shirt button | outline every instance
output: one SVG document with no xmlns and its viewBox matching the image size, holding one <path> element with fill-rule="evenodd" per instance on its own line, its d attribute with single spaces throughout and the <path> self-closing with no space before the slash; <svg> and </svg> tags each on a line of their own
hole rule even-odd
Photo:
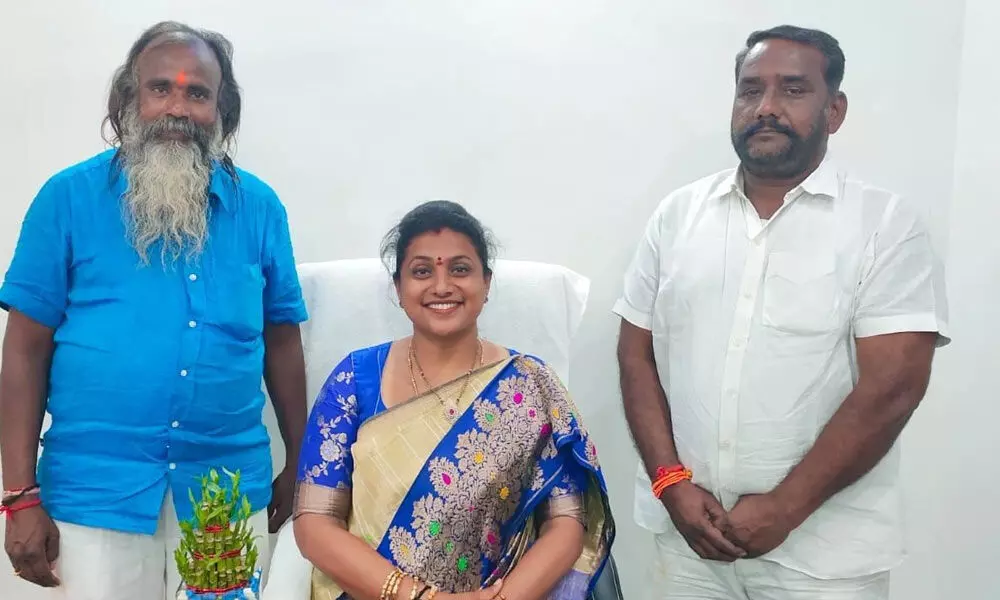
<svg viewBox="0 0 1000 600">
<path fill-rule="evenodd" d="M 179 423 L 178 421 L 174 421 L 171 423 L 171 427 L 173 428 L 177 428 L 179 427 Z"/>
<path fill-rule="evenodd" d="M 189 275 L 189 280 L 192 281 L 192 282 L 197 281 L 198 277 L 196 274 L 193 273 Z"/>
<path fill-rule="evenodd" d="M 196 321 L 193 321 L 193 320 L 188 323 L 189 328 L 195 328 L 197 325 Z"/>
<path fill-rule="evenodd" d="M 170 463 L 169 465 L 169 469 L 171 470 L 175 470 L 176 468 L 176 464 L 174 463 Z"/>
<path fill-rule="evenodd" d="M 181 370 L 180 372 L 180 376 L 183 377 L 187 377 L 188 373 L 188 371 L 186 370 Z"/>
<path fill-rule="evenodd" d="M 722 441 L 720 444 L 720 448 L 723 450 L 729 450 L 731 447 L 731 443 L 728 441 Z"/>
</svg>

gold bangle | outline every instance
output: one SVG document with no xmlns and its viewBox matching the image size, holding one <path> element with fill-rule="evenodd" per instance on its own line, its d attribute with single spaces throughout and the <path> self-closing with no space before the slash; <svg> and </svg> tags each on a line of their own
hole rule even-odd
<svg viewBox="0 0 1000 600">
<path fill-rule="evenodd" d="M 393 575 L 394 571 L 391 571 L 384 581 L 379 596 L 379 600 L 385 600 L 389 583 Z"/>
<path fill-rule="evenodd" d="M 390 600 L 389 591 L 394 581 L 403 574 L 398 568 L 395 568 L 386 578 L 383 584 L 380 595 L 380 600 Z"/>
<path fill-rule="evenodd" d="M 395 600 L 399 591 L 400 585 L 406 575 L 402 571 L 398 571 L 398 575 L 395 579 L 389 594 L 388 596 L 388 600 Z"/>
<path fill-rule="evenodd" d="M 392 589 L 389 596 L 389 600 L 396 600 L 399 591 L 402 583 L 407 575 L 401 571 L 394 582 Z"/>
<path fill-rule="evenodd" d="M 420 580 L 415 576 L 411 575 L 410 577 L 412 581 L 412 587 L 409 598 L 411 600 L 415 600 L 419 590 L 420 590 L 421 584 Z"/>
<path fill-rule="evenodd" d="M 394 571 L 391 571 L 384 581 L 379 596 L 380 600 L 385 600 L 386 595 L 389 583 L 393 575 Z"/>
</svg>

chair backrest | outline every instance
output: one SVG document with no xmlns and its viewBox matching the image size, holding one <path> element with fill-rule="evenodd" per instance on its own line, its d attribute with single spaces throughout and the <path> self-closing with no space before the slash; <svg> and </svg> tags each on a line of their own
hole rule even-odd
<svg viewBox="0 0 1000 600">
<path fill-rule="evenodd" d="M 302 264 L 298 270 L 310 318 L 302 327 L 310 407 L 331 370 L 349 351 L 408 335 L 411 331 L 410 321 L 399 307 L 391 279 L 379 259 L 356 259 Z M 570 346 L 586 308 L 590 284 L 586 277 L 560 266 L 534 262 L 499 260 L 495 265 L 489 303 L 485 307 L 479 321 L 481 334 L 492 341 L 541 358 L 551 365 L 568 386 Z"/>
</svg>

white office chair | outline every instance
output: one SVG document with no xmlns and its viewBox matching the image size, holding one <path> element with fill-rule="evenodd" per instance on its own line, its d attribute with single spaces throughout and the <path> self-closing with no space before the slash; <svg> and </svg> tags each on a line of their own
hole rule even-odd
<svg viewBox="0 0 1000 600">
<path fill-rule="evenodd" d="M 391 280 L 381 262 L 375 259 L 337 261 L 300 265 L 299 272 L 310 319 L 302 328 L 310 408 L 331 370 L 349 351 L 407 335 L 411 332 L 409 321 L 398 306 Z M 541 358 L 551 365 L 568 386 L 570 347 L 585 310 L 589 291 L 589 279 L 562 267 L 539 263 L 501 260 L 497 262 L 490 297 L 479 322 L 482 335 L 492 341 Z M 311 565 L 298 551 L 289 521 L 280 530 L 274 545 L 262 600 L 306 600 L 310 597 Z"/>
</svg>

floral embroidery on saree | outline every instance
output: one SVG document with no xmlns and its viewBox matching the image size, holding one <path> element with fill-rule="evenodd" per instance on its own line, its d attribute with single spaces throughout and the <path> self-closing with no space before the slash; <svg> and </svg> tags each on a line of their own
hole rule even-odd
<svg viewBox="0 0 1000 600">
<path fill-rule="evenodd" d="M 575 518 L 585 527 L 584 551 L 550 597 L 560 600 L 582 600 L 603 566 L 614 532 L 604 481 L 596 460 L 596 453 L 558 376 L 536 358 L 519 356 L 481 370 L 457 420 L 444 421 L 433 396 L 421 396 L 388 410 L 379 410 L 381 372 L 391 343 L 352 352 L 334 368 L 311 412 L 300 458 L 296 511 L 325 513 L 341 520 L 347 508 L 346 528 L 400 568 L 450 591 L 472 591 L 508 574 L 536 540 L 541 523 L 559 516 Z M 312 574 L 312 600 L 347 600 L 347 595 L 329 576 L 314 568 Z"/>
<path fill-rule="evenodd" d="M 447 435 L 413 486 L 424 493 L 414 501 L 411 515 L 398 515 L 388 533 L 388 549 L 395 563 L 405 571 L 434 575 L 442 589 L 454 591 L 478 589 L 488 571 L 501 559 L 505 537 L 504 525 L 509 523 L 528 496 L 534 496 L 549 483 L 551 496 L 564 496 L 579 493 L 579 486 L 570 475 L 562 472 L 554 436 L 584 435 L 574 417 L 565 392 L 555 375 L 530 358 L 519 357 L 513 361 L 515 368 L 513 374 L 497 380 L 494 394 L 484 394 L 455 422 L 454 429 L 462 433 Z M 596 453 L 588 462 L 596 466 Z"/>
<path fill-rule="evenodd" d="M 328 476 L 331 468 L 336 471 L 344 468 L 348 452 L 348 435 L 342 431 L 344 425 L 352 425 L 358 416 L 358 408 L 356 396 L 352 394 L 346 397 L 339 393 L 335 398 L 335 416 L 329 417 L 319 411 L 314 411 L 315 427 L 322 439 L 318 449 L 319 457 L 303 457 L 303 460 L 313 460 L 305 468 L 301 478 L 303 482 L 312 484 L 317 477 Z M 343 384 L 349 384 L 354 375 L 352 371 L 346 370 L 337 372 L 332 381 Z M 341 482 L 337 487 L 348 487 Z"/>
</svg>

